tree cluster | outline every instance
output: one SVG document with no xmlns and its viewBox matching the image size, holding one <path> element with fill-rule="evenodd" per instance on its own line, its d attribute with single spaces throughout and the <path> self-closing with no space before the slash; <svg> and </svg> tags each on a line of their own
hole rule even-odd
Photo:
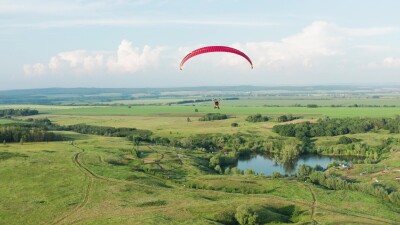
<svg viewBox="0 0 400 225">
<path fill-rule="evenodd" d="M 29 142 L 41 142 L 56 141 L 60 141 L 64 139 L 61 135 L 46 131 L 46 130 L 39 128 L 35 128 L 20 126 L 11 125 L 9 126 L 1 126 L 0 129 L 0 140 L 4 142 L 2 143 L 22 142 L 20 143 Z"/>
<path fill-rule="evenodd" d="M 299 165 L 298 172 L 298 178 L 304 180 L 308 180 L 315 184 L 317 184 L 333 190 L 352 190 L 357 191 L 375 196 L 380 198 L 385 201 L 388 201 L 395 204 L 400 205 L 400 192 L 386 189 L 383 186 L 366 183 L 354 183 L 332 175 L 328 175 L 322 172 L 316 170 L 308 166 L 304 165 Z"/>
<path fill-rule="evenodd" d="M 228 119 L 228 116 L 226 114 L 214 113 L 207 113 L 207 114 L 203 116 L 200 119 L 199 117 L 199 121 L 208 121 L 219 120 L 223 120 Z"/>
<path fill-rule="evenodd" d="M 1 110 L 0 111 L 0 119 L 1 117 L 14 116 L 27 116 L 40 114 L 38 110 L 24 109 L 3 109 Z"/>
<path fill-rule="evenodd" d="M 256 115 L 251 115 L 246 118 L 246 121 L 255 123 L 256 122 L 265 122 L 269 120 L 269 117 L 265 116 L 263 116 L 260 114 L 254 114 Z"/>
<path fill-rule="evenodd" d="M 277 121 L 280 122 L 285 122 L 292 121 L 296 119 L 298 119 L 301 117 L 296 117 L 291 114 L 287 114 L 289 115 L 282 115 L 277 118 Z"/>
<path fill-rule="evenodd" d="M 365 133 L 370 131 L 374 129 L 384 129 L 388 130 L 393 133 L 400 133 L 400 117 L 396 117 L 394 118 L 334 118 L 336 119 L 327 118 L 321 119 L 316 123 L 305 122 L 301 123 L 293 124 L 277 125 L 273 127 L 273 131 L 283 136 L 294 137 L 305 137 L 312 138 L 310 137 L 329 136 L 333 136 L 349 134 L 361 133 Z"/>
</svg>

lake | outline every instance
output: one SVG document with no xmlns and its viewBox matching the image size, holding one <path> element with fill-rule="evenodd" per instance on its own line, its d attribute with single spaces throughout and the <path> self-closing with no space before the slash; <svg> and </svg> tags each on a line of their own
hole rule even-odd
<svg viewBox="0 0 400 225">
<path fill-rule="evenodd" d="M 249 169 L 253 169 L 257 173 L 262 173 L 267 176 L 271 176 L 273 172 L 278 172 L 283 175 L 288 174 L 286 175 L 296 174 L 298 165 L 303 164 L 313 167 L 319 165 L 326 169 L 328 164 L 335 160 L 340 162 L 343 160 L 348 161 L 355 158 L 351 157 L 325 156 L 316 155 L 312 154 L 302 155 L 294 162 L 290 163 L 277 163 L 271 155 L 262 155 L 258 154 L 256 155 L 252 155 L 245 157 L 240 157 L 236 166 L 242 170 Z"/>
</svg>

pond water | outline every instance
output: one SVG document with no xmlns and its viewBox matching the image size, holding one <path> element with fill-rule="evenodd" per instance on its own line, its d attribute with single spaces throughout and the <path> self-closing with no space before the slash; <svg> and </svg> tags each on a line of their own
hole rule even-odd
<svg viewBox="0 0 400 225">
<path fill-rule="evenodd" d="M 253 169 L 257 173 L 262 173 L 267 176 L 271 176 L 273 172 L 278 172 L 282 174 L 282 175 L 286 174 L 290 175 L 296 173 L 298 165 L 303 164 L 313 167 L 319 165 L 326 169 L 328 164 L 335 160 L 340 162 L 344 160 L 345 161 L 349 161 L 355 157 L 347 157 L 325 156 L 315 155 L 311 154 L 305 155 L 301 155 L 296 161 L 289 163 L 279 163 L 274 160 L 272 156 L 268 155 L 260 155 L 258 154 L 239 158 L 236 166 L 242 170 L 249 169 Z"/>
</svg>

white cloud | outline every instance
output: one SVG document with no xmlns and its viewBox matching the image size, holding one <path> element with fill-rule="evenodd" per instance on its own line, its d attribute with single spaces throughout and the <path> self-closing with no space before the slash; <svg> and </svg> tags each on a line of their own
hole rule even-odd
<svg viewBox="0 0 400 225">
<path fill-rule="evenodd" d="M 400 58 L 391 57 L 387 57 L 377 63 L 378 62 L 372 62 L 368 64 L 368 67 L 371 68 L 389 68 L 387 69 L 394 68 L 400 68 Z"/>
<path fill-rule="evenodd" d="M 277 42 L 251 42 L 242 44 L 240 43 L 234 44 L 233 47 L 240 49 L 249 55 L 253 60 L 255 68 L 266 67 L 278 69 L 281 68 L 286 68 L 294 66 L 299 66 L 307 68 L 312 67 L 314 63 L 322 57 L 328 57 L 338 55 L 343 53 L 340 47 L 343 40 L 343 38 L 334 31 L 334 25 L 321 21 L 317 21 L 306 27 L 299 33 L 282 39 Z M 240 63 L 241 59 L 232 55 L 227 55 L 221 59 L 221 63 L 226 63 L 230 65 L 234 65 Z"/>
<path fill-rule="evenodd" d="M 111 57 L 107 62 L 107 66 L 110 72 L 119 72 L 123 73 L 132 72 L 136 72 L 143 69 L 151 66 L 155 66 L 158 62 L 160 53 L 163 48 L 159 48 L 153 49 L 149 46 L 145 45 L 142 51 L 137 48 L 133 48 L 130 42 L 123 40 L 118 48 L 117 55 L 116 57 Z"/>
<path fill-rule="evenodd" d="M 400 58 L 399 58 L 387 57 L 389 58 L 385 58 L 382 63 L 383 66 L 389 68 L 400 68 Z"/>
<path fill-rule="evenodd" d="M 308 69 L 320 64 L 324 59 L 333 57 L 346 55 L 349 48 L 350 39 L 354 37 L 358 38 L 366 36 L 381 35 L 396 31 L 397 29 L 388 27 L 378 28 L 344 28 L 325 21 L 315 21 L 298 33 L 284 38 L 278 41 L 253 42 L 241 43 L 236 43 L 231 46 L 243 51 L 252 59 L 255 68 L 265 68 L 277 70 L 286 69 L 297 69 L 299 68 Z M 209 57 L 212 61 L 232 66 L 246 63 L 243 59 L 231 54 L 227 54 L 222 57 Z M 351 46 L 358 48 L 371 48 L 371 46 Z M 186 48 L 181 48 L 181 50 Z"/>
<path fill-rule="evenodd" d="M 153 48 L 149 46 L 144 46 L 142 50 L 133 46 L 131 42 L 123 40 L 120 44 L 116 53 L 97 51 L 99 52 L 94 52 L 83 50 L 79 50 L 64 52 L 62 52 L 52 57 L 47 64 L 37 63 L 32 65 L 28 64 L 23 67 L 25 75 L 30 76 L 49 74 L 64 74 L 68 73 L 79 74 L 110 73 L 133 73 L 147 69 L 147 68 L 157 66 L 160 57 L 160 53 L 164 49 L 160 47 Z"/>
<path fill-rule="evenodd" d="M 25 75 L 29 76 L 36 75 L 40 75 L 44 74 L 46 69 L 45 70 L 45 65 L 44 65 L 40 63 L 35 63 L 37 64 L 29 65 L 24 65 L 23 68 Z"/>
</svg>

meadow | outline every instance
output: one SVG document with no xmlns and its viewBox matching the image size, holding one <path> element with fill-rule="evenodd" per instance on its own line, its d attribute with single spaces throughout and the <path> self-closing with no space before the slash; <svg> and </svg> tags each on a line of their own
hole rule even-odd
<svg viewBox="0 0 400 225">
<path fill-rule="evenodd" d="M 201 149 L 191 149 L 168 144 L 162 145 L 144 141 L 136 143 L 125 137 L 111 137 L 109 133 L 102 136 L 65 131 L 53 131 L 64 136 L 65 141 L 28 143 L 0 143 L 0 224 L 239 224 L 236 215 L 244 208 L 250 209 L 258 215 L 258 224 L 399 224 L 400 207 L 375 196 L 352 190 L 334 190 L 291 177 L 273 178 L 255 174 L 220 174 L 210 166 L 210 159 L 218 153 Z M 327 107 L 332 104 L 350 104 L 354 102 L 371 105 L 397 105 L 393 96 L 386 100 L 378 99 L 323 100 L 312 97 L 303 101 L 297 97 L 287 97 L 282 100 L 276 98 L 268 101 L 265 97 L 223 101 L 220 110 L 213 109 L 209 102 L 179 105 L 169 103 L 189 98 L 175 96 L 161 99 L 113 100 L 110 104 L 145 104 L 141 105 L 105 106 L 53 105 L 0 105 L 0 108 L 23 108 L 38 109 L 41 114 L 22 117 L 0 118 L 0 125 L 32 124 L 33 120 L 46 118 L 56 125 L 65 126 L 84 123 L 88 125 L 122 128 L 126 127 L 152 131 L 152 136 L 181 140 L 200 134 L 213 135 L 246 135 L 259 138 L 267 137 L 292 143 L 296 137 L 284 137 L 272 131 L 273 126 L 308 121 L 315 124 L 321 118 L 372 117 L 393 117 L 400 114 L 400 107 Z M 393 151 L 384 153 L 377 162 L 354 164 L 351 170 L 332 167 L 324 173 L 355 182 L 381 186 L 393 190 L 400 190 L 400 183 L 393 178 L 400 174 L 400 150 L 393 146 Z M 366 133 L 357 133 L 344 135 L 357 140 L 358 145 L 379 146 L 388 139 L 399 140 L 400 134 L 376 129 Z M 338 142 L 342 135 L 315 137 L 311 140 L 317 148 L 342 147 Z M 210 121 L 198 121 L 204 114 L 216 112 L 227 114 L 229 119 Z M 248 122 L 246 118 L 257 113 L 269 116 L 269 121 L 256 123 Z M 277 122 L 277 116 L 291 114 L 300 118 L 287 122 Z M 298 107 L 288 107 L 294 104 L 318 104 L 318 108 Z M 266 103 L 279 106 L 265 107 Z"/>
<path fill-rule="evenodd" d="M 137 150 L 144 153 L 141 159 L 132 156 L 132 144 L 124 139 L 81 135 L 81 139 L 72 144 L 68 142 L 46 143 L 9 144 L 0 147 L 1 152 L 15 152 L 10 158 L 1 160 L 0 174 L 2 178 L 0 189 L 2 195 L 0 216 L 2 224 L 122 224 L 227 224 L 232 218 L 238 205 L 251 205 L 256 207 L 260 215 L 263 215 L 263 223 L 288 223 L 303 224 L 315 221 L 325 224 L 352 223 L 365 224 L 392 224 L 397 220 L 398 209 L 374 197 L 352 191 L 332 191 L 288 179 L 278 179 L 264 178 L 252 175 L 227 176 L 215 175 L 208 175 L 196 165 L 198 159 L 195 152 L 183 150 L 178 153 L 170 148 L 143 145 Z M 145 163 L 149 168 L 149 172 L 132 170 L 134 163 Z M 128 160 L 130 164 L 120 165 L 109 164 L 110 160 L 115 160 L 121 158 Z M 181 176 L 172 180 L 162 175 L 161 167 L 171 176 L 176 173 Z M 196 188 L 188 188 L 187 183 L 197 183 Z M 185 158 L 179 160 L 179 154 L 184 154 Z M 230 192 L 236 188 L 239 192 Z"/>
<path fill-rule="evenodd" d="M 141 115 L 166 116 L 171 116 L 175 115 L 184 116 L 195 116 L 199 114 L 218 112 L 233 115 L 239 115 L 243 114 L 248 115 L 258 113 L 271 116 L 286 114 L 291 114 L 311 118 L 318 118 L 326 116 L 339 118 L 342 117 L 389 117 L 400 114 L 400 108 L 370 107 L 320 107 L 316 108 L 298 107 L 251 107 L 229 106 L 224 106 L 222 105 L 220 110 L 213 109 L 210 104 L 206 106 L 135 106 L 93 107 L 87 107 L 48 109 L 43 109 L 42 112 L 46 114 L 69 115 L 89 115 L 100 116 L 109 115 L 113 116 L 126 115 Z M 197 108 L 198 113 L 194 112 Z"/>
</svg>

